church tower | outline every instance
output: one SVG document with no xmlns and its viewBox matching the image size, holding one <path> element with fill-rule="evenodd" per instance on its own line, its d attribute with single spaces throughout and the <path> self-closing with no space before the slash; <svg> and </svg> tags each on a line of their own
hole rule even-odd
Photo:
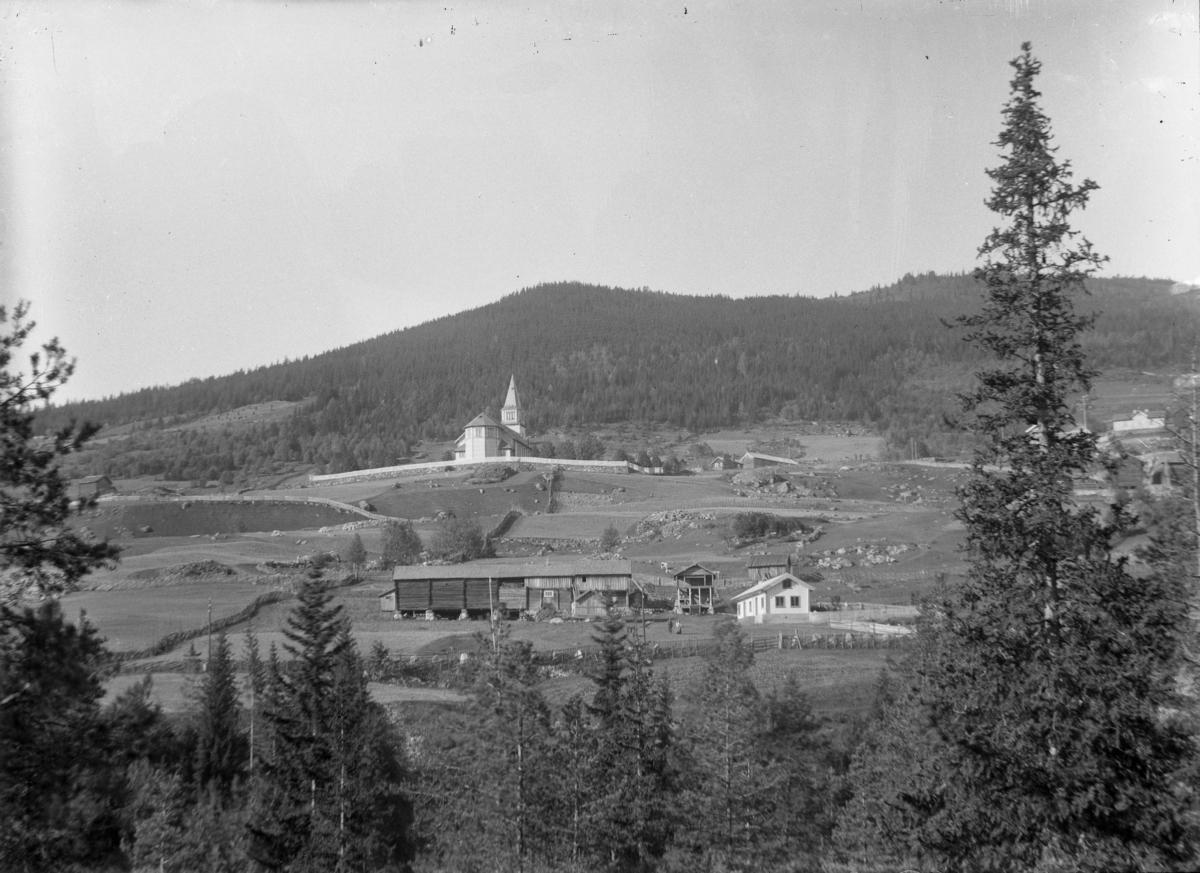
<svg viewBox="0 0 1200 873">
<path fill-rule="evenodd" d="M 515 374 L 510 377 L 510 383 L 504 406 L 501 415 L 501 423 L 514 431 L 521 436 L 525 436 L 525 431 L 523 419 L 523 414 L 515 382 Z"/>
</svg>

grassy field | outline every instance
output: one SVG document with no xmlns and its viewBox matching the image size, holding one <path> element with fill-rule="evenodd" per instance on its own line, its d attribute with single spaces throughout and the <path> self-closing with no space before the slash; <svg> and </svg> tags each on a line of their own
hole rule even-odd
<svg viewBox="0 0 1200 873">
<path fill-rule="evenodd" d="M 745 563 L 762 553 L 822 556 L 840 550 L 855 566 L 836 570 L 818 569 L 817 599 L 904 604 L 932 587 L 939 573 L 960 573 L 963 530 L 953 516 L 953 491 L 964 471 L 907 464 L 817 462 L 811 456 L 863 454 L 862 437 L 804 437 L 811 458 L 789 473 L 792 483 L 825 496 L 810 497 L 749 491 L 732 483 L 732 471 L 671 477 L 567 472 L 558 483 L 561 511 L 545 514 L 547 492 L 537 490 L 541 472 L 521 473 L 504 482 L 482 486 L 465 483 L 467 473 L 439 474 L 262 493 L 323 496 L 349 503 L 367 500 L 381 513 L 411 519 L 431 518 L 443 510 L 490 527 L 512 507 L 525 513 L 496 547 L 502 556 L 527 557 L 552 543 L 549 560 L 569 560 L 596 552 L 595 542 L 609 524 L 628 535 L 649 515 L 667 513 L 674 521 L 654 536 L 627 539 L 619 549 L 642 577 L 659 579 L 668 597 L 674 586 L 661 562 L 676 570 L 696 561 L 720 572 L 725 598 L 750 585 Z M 169 633 L 205 626 L 210 597 L 215 619 L 233 613 L 270 588 L 259 566 L 266 561 L 288 561 L 320 551 L 342 553 L 357 533 L 373 559 L 381 548 L 379 526 L 361 526 L 361 517 L 323 508 L 282 506 L 201 508 L 162 501 L 106 507 L 79 521 L 97 532 L 112 532 L 125 551 L 119 569 L 92 574 L 88 589 L 64 599 L 68 616 L 83 608 L 114 650 L 141 650 Z M 394 620 L 378 610 L 378 594 L 390 584 L 388 574 L 380 573 L 357 585 L 336 590 L 363 653 L 380 642 L 395 656 L 470 651 L 474 634 L 488 631 L 486 622 Z M 760 653 L 764 677 L 795 668 L 804 686 L 826 709 L 855 708 L 869 697 L 878 668 L 888 651 L 805 651 Z M 804 545 L 774 540 L 734 544 L 729 537 L 733 515 L 750 509 L 806 517 L 823 526 L 819 540 Z M 530 640 L 540 650 L 569 650 L 590 644 L 594 624 L 515 622 L 513 637 Z M 282 631 L 291 603 L 267 605 L 253 621 L 263 650 L 286 643 Z M 712 619 L 685 619 L 683 636 L 667 635 L 665 622 L 651 622 L 646 634 L 651 643 L 709 639 Z M 184 580 L 175 567 L 210 560 L 236 571 L 236 575 Z M 907 546 L 894 563 L 867 565 L 859 557 L 866 547 Z M 699 658 L 658 662 L 683 683 L 702 666 Z M 548 687 L 556 696 L 587 685 L 576 677 L 553 679 Z M 773 434 L 728 432 L 711 438 L 766 440 Z M 177 664 L 192 643 L 185 643 L 155 661 Z M 245 624 L 229 631 L 236 655 L 240 659 Z M 427 542 L 439 524 L 427 521 L 416 526 Z M 208 641 L 202 634 L 194 643 L 203 656 Z M 627 428 L 622 438 L 646 437 Z M 341 523 L 354 519 L 356 530 L 344 530 Z M 164 688 L 178 681 L 163 674 Z"/>
</svg>

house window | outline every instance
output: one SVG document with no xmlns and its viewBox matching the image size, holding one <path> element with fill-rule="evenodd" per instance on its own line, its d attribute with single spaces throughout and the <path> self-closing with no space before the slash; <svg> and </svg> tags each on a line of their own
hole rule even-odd
<svg viewBox="0 0 1200 873">
<path fill-rule="evenodd" d="M 798 596 L 792 596 L 790 599 L 790 606 L 793 608 L 799 608 L 801 605 L 801 598 Z"/>
<path fill-rule="evenodd" d="M 782 596 L 778 596 L 774 598 L 775 604 L 775 608 L 783 608 L 785 604 L 785 598 Z"/>
<path fill-rule="evenodd" d="M 785 579 L 782 584 L 783 589 L 790 589 L 793 585 L 792 580 L 788 579 Z"/>
</svg>

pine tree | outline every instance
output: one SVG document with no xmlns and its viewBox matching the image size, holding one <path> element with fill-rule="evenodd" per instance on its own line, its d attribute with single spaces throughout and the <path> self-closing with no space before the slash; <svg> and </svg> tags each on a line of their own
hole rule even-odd
<svg viewBox="0 0 1200 873">
<path fill-rule="evenodd" d="M 77 428 L 73 420 L 46 440 L 36 439 L 33 430 L 35 405 L 46 403 L 73 373 L 74 363 L 55 339 L 43 345 L 41 352 L 29 355 L 29 373 L 9 371 L 14 356 L 36 324 L 27 320 L 28 304 L 20 301 L 11 312 L 11 332 L 0 334 L 0 605 L 30 597 L 56 596 L 73 589 L 81 578 L 96 567 L 111 566 L 119 554 L 116 546 L 86 538 L 68 524 L 72 511 L 67 486 L 58 469 L 62 460 L 77 450 L 100 428 L 87 423 Z M 0 304 L 0 327 L 10 322 L 9 310 Z"/>
<path fill-rule="evenodd" d="M 1074 429 L 1069 396 L 1088 387 L 1090 375 L 1078 337 L 1091 321 L 1074 313 L 1073 298 L 1101 260 L 1067 222 L 1073 211 L 1084 206 L 1096 183 L 1073 184 L 1069 161 L 1058 161 L 1033 82 L 1040 69 L 1027 43 L 1012 64 L 1016 72 L 998 145 L 1005 151 L 1002 164 L 988 173 L 996 185 L 987 205 L 1007 223 L 991 233 L 979 251 L 985 262 L 975 273 L 988 292 L 982 312 L 962 320 L 971 341 L 995 355 L 999 364 L 978 374 L 979 386 L 965 401 L 987 443 L 977 454 L 957 515 L 967 528 L 968 577 L 941 589 L 926 610 L 921 657 L 925 705 L 948 746 L 945 781 L 923 814 L 920 843 L 943 866 L 954 869 L 1024 869 L 1051 863 L 1130 867 L 1176 864 L 1191 853 L 1174 784 L 1190 746 L 1179 727 L 1163 714 L 1174 702 L 1173 687 L 1186 615 L 1181 580 L 1158 577 L 1134 580 L 1109 547 L 1115 532 L 1073 501 L 1072 480 L 1085 474 L 1097 456 L 1093 435 Z"/>
</svg>

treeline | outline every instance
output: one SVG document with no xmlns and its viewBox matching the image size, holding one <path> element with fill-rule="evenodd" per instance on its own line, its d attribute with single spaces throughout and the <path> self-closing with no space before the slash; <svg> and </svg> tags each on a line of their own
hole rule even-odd
<svg viewBox="0 0 1200 873">
<path fill-rule="evenodd" d="M 465 422 L 482 410 L 497 414 L 509 372 L 516 374 L 531 433 L 595 423 L 630 421 L 661 422 L 698 432 L 780 415 L 793 420 L 855 421 L 886 435 L 895 446 L 925 440 L 929 449 L 953 450 L 963 439 L 946 420 L 980 357 L 947 322 L 978 307 L 982 294 L 971 276 L 925 274 L 842 298 L 686 296 L 567 283 L 530 287 L 486 306 L 299 361 L 55 408 L 40 413 L 38 428 L 55 428 L 74 416 L 111 425 L 140 422 L 149 427 L 124 440 L 112 440 L 75 472 L 215 479 L 227 472 L 262 471 L 273 461 L 307 463 L 331 472 L 394 464 L 420 440 L 455 438 Z M 1168 281 L 1140 279 L 1092 280 L 1090 304 L 1101 315 L 1083 345 L 1097 368 L 1159 369 L 1186 365 L 1200 320 L 1190 296 L 1172 297 Z M 287 421 L 196 432 L 165 432 L 159 427 L 268 400 L 306 401 Z"/>
<path fill-rule="evenodd" d="M 394 666 L 381 645 L 362 659 L 329 591 L 315 582 L 304 584 L 285 628 L 286 648 L 262 658 L 252 631 L 245 638 L 246 672 L 238 677 L 230 643 L 221 633 L 191 690 L 183 719 L 168 720 L 151 698 L 149 677 L 102 706 L 105 651 L 92 628 L 67 624 L 53 601 L 20 617 L 10 611 L 0 710 L 0 810 L 7 824 L 0 836 L 0 866 L 7 870 L 262 871 L 689 871 L 701 869 L 816 870 L 833 834 L 854 732 L 818 720 L 792 675 L 764 694 L 751 681 L 754 653 L 735 621 L 717 625 L 717 650 L 694 680 L 676 689 L 652 670 L 650 654 L 617 616 L 598 625 L 599 657 L 585 668 L 592 687 L 555 706 L 543 694 L 548 669 L 536 660 L 530 643 L 513 640 L 502 622 L 481 638 L 477 655 L 457 670 L 470 702 L 391 717 L 368 697 L 366 677 L 384 678 Z"/>
</svg>

